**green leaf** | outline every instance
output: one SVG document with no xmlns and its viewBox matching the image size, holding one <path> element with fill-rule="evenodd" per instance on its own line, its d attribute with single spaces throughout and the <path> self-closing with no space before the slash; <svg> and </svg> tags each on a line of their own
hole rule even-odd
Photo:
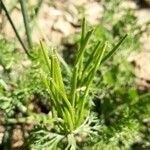
<svg viewBox="0 0 150 150">
<path fill-rule="evenodd" d="M 118 43 L 116 46 L 114 46 L 112 50 L 102 59 L 101 63 L 103 63 L 112 56 L 123 42 L 126 38 L 127 37 L 127 33 Z"/>
<path fill-rule="evenodd" d="M 85 52 L 85 48 L 94 30 L 90 30 L 92 31 L 88 31 L 88 32 L 85 37 L 85 38 L 81 44 L 81 45 L 78 52 L 75 63 L 75 65 L 78 65 L 81 59 L 84 52 Z"/>
<path fill-rule="evenodd" d="M 44 58 L 46 64 L 49 70 L 50 73 L 51 71 L 51 63 L 48 56 L 47 52 L 44 47 L 42 41 L 40 41 L 41 49 L 42 54 Z"/>
</svg>

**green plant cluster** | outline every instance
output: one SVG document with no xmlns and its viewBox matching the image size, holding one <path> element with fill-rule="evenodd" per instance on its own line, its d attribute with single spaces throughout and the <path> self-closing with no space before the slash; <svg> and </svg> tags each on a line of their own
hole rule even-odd
<svg viewBox="0 0 150 150">
<path fill-rule="evenodd" d="M 34 45 L 30 33 L 30 28 L 28 20 L 29 19 L 24 1 L 20 1 L 22 14 L 24 18 L 24 22 L 27 40 L 28 45 L 25 45 L 14 25 L 7 9 L 3 3 L 3 9 L 15 32 L 17 37 L 27 56 L 20 54 L 16 48 L 12 43 L 5 40 L 0 40 L 0 121 L 0 125 L 5 127 L 4 135 L 2 141 L 1 147 L 5 150 L 12 149 L 12 133 L 16 125 L 20 125 L 23 133 L 24 143 L 21 149 L 27 149 L 36 150 L 40 149 L 49 150 L 58 150 L 64 149 L 69 150 L 82 149 L 105 150 L 136 149 L 136 145 L 142 149 L 149 149 L 150 141 L 149 136 L 149 126 L 147 120 L 150 114 L 150 105 L 149 100 L 150 96 L 148 92 L 141 93 L 134 84 L 134 76 L 131 65 L 127 61 L 127 57 L 131 51 L 139 47 L 139 38 L 137 32 L 131 36 L 130 32 L 137 31 L 135 24 L 136 18 L 130 10 L 125 10 L 123 15 L 118 21 L 111 22 L 119 11 L 120 0 L 115 3 L 111 2 L 103 2 L 104 6 L 108 9 L 101 20 L 101 25 L 94 27 L 88 27 L 85 19 L 82 20 L 81 29 L 81 37 L 77 36 L 78 49 L 74 53 L 74 63 L 68 65 L 59 55 L 55 49 L 43 42 L 38 45 Z M 33 125 L 32 131 L 27 132 L 25 127 L 29 125 Z M 28 67 L 23 63 L 29 63 Z M 39 1 L 39 6 L 41 5 L 42 1 Z M 124 35 L 124 33 L 129 33 L 129 35 Z M 73 40 L 74 44 L 77 41 Z"/>
</svg>

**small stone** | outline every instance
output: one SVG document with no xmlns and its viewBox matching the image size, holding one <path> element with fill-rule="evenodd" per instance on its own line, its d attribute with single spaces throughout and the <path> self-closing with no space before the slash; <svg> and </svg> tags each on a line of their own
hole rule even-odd
<svg viewBox="0 0 150 150">
<path fill-rule="evenodd" d="M 87 5 L 85 7 L 85 14 L 87 17 L 87 19 L 91 24 L 95 24 L 99 22 L 99 20 L 102 16 L 104 10 L 102 6 L 98 3 L 97 2 L 93 2 L 91 3 L 87 3 Z"/>
<path fill-rule="evenodd" d="M 58 21 L 54 24 L 53 29 L 57 31 L 61 32 L 65 35 L 63 36 L 67 36 L 73 32 L 73 28 L 70 23 L 66 22 L 68 21 L 65 21 L 63 17 L 59 17 Z"/>
</svg>

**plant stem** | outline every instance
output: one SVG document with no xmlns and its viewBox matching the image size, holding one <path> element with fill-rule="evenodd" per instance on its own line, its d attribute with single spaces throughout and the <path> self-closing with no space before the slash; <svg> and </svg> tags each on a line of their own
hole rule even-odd
<svg viewBox="0 0 150 150">
<path fill-rule="evenodd" d="M 97 70 L 101 63 L 102 59 L 104 55 L 105 49 L 106 51 L 106 45 L 107 47 L 106 43 L 105 43 L 102 48 L 99 54 L 96 59 L 97 59 L 94 67 L 91 72 L 90 74 L 89 72 L 89 78 L 88 76 L 89 80 L 87 81 L 86 88 L 82 101 L 80 108 L 79 118 L 77 124 L 77 126 L 80 125 L 83 119 L 84 115 L 84 110 L 86 109 L 84 109 L 86 102 L 86 98 L 89 92 L 89 89 L 94 77 Z"/>
<path fill-rule="evenodd" d="M 48 116 L 43 115 L 39 115 L 32 113 L 31 112 L 30 116 L 17 118 L 6 118 L 8 119 L 4 118 L 1 118 L 0 120 L 0 124 L 2 125 L 6 125 L 21 124 L 37 124 L 42 122 L 44 124 L 51 124 L 55 122 L 61 122 L 61 121 L 58 117 L 57 121 L 56 119 L 53 119 Z"/>
<path fill-rule="evenodd" d="M 0 119 L 0 123 L 4 125 L 7 124 L 11 125 L 9 124 L 18 124 L 16 123 L 20 124 L 24 123 L 23 124 L 25 123 L 28 124 L 33 123 L 34 119 L 31 117 L 23 117 L 25 118 L 21 117 L 23 118 L 16 118 L 18 119 L 14 118 L 10 118 L 6 120 L 7 119 L 2 118 Z"/>
<path fill-rule="evenodd" d="M 77 82 L 77 77 L 78 67 L 76 66 L 75 65 L 74 70 L 72 80 L 71 95 L 70 97 L 72 106 L 75 107 L 75 98 L 76 94 Z"/>
<path fill-rule="evenodd" d="M 2 0 L 1 1 L 1 5 L 10 23 L 16 35 L 16 36 L 24 50 L 26 54 L 30 57 L 30 54 L 29 54 L 27 49 L 22 40 L 14 24 L 9 14 L 9 13 Z"/>
<path fill-rule="evenodd" d="M 40 9 L 43 2 L 43 0 L 38 0 L 36 8 L 33 10 L 35 10 L 33 15 L 30 16 L 30 21 L 35 18 L 38 14 Z"/>
<path fill-rule="evenodd" d="M 29 21 L 27 12 L 26 1 L 24 0 L 20 0 L 21 9 L 23 17 L 24 23 L 25 28 L 26 32 L 27 39 L 29 48 L 31 49 L 32 47 L 32 41 L 30 31 L 29 25 Z"/>
<path fill-rule="evenodd" d="M 76 90 L 78 82 L 78 78 L 80 74 L 81 71 L 83 71 L 78 69 L 82 67 L 81 64 L 82 66 L 81 62 L 83 58 L 82 58 L 85 51 L 86 46 L 93 32 L 93 30 L 92 30 L 90 31 L 89 31 L 86 35 L 84 39 L 82 38 L 84 37 L 80 38 L 82 39 L 82 42 L 78 51 L 78 53 L 76 57 L 74 70 L 73 71 L 71 90 L 70 96 L 71 100 L 71 104 L 73 105 L 73 108 L 75 104 Z M 86 33 L 83 33 L 82 34 L 83 37 L 83 34 L 84 34 Z"/>
<path fill-rule="evenodd" d="M 103 63 L 109 58 L 117 51 L 119 47 L 126 38 L 127 36 L 127 34 L 117 43 L 107 55 L 102 59 L 101 64 Z"/>
<path fill-rule="evenodd" d="M 2 149 L 5 150 L 11 150 L 12 148 L 12 137 L 14 125 L 8 125 L 10 126 L 6 126 L 5 129 L 4 135 L 2 141 Z"/>
</svg>

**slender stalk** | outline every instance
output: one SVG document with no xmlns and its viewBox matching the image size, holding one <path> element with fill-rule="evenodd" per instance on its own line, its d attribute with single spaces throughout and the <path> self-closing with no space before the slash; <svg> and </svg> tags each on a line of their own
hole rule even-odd
<svg viewBox="0 0 150 150">
<path fill-rule="evenodd" d="M 83 18 L 82 22 L 82 26 L 81 30 L 82 28 L 81 34 L 81 38 L 80 45 L 82 45 L 82 43 L 85 37 L 86 33 L 86 22 L 85 18 Z"/>
<path fill-rule="evenodd" d="M 87 32 L 86 36 L 83 41 L 82 44 L 79 49 L 79 52 L 76 58 L 75 65 L 78 65 L 85 51 L 85 48 L 94 30 L 91 30 Z"/>
<path fill-rule="evenodd" d="M 16 36 L 20 43 L 23 49 L 28 56 L 29 58 L 30 56 L 30 55 L 28 51 L 21 38 L 12 20 L 6 7 L 5 6 L 5 5 L 2 0 L 0 1 L 1 3 L 1 5 L 10 23 L 16 35 Z"/>
<path fill-rule="evenodd" d="M 17 118 L 19 119 L 14 118 L 10 118 L 6 120 L 7 119 L 2 118 L 0 119 L 0 123 L 3 125 L 10 124 L 8 125 L 15 124 L 23 124 L 21 123 L 25 124 L 24 123 L 28 124 L 33 123 L 33 118 L 31 117 L 25 117 L 27 118 L 23 117 L 21 118 Z"/>
<path fill-rule="evenodd" d="M 22 124 L 37 124 L 43 122 L 45 124 L 51 124 L 55 122 L 62 122 L 62 120 L 58 118 L 56 119 L 58 120 L 48 117 L 50 116 L 40 115 L 38 113 L 38 115 L 34 113 L 31 113 L 31 115 L 26 117 L 14 118 L 6 118 L 8 119 L 4 118 L 0 118 L 0 124 L 3 125 L 7 125 Z"/>
<path fill-rule="evenodd" d="M 87 61 L 87 63 L 86 63 L 84 68 L 82 72 L 82 76 L 80 81 L 80 83 L 81 81 L 80 86 L 81 84 L 85 78 L 85 76 L 88 71 L 91 67 L 91 60 L 94 60 L 95 56 L 96 58 L 97 51 L 99 47 L 101 42 L 99 41 L 95 47 L 93 51 Z"/>
<path fill-rule="evenodd" d="M 80 66 L 81 68 L 80 63 L 82 59 L 82 57 L 85 51 L 86 46 L 93 32 L 93 30 L 92 30 L 88 32 L 85 37 L 80 46 L 77 56 L 76 55 L 75 66 L 73 72 L 72 83 L 71 88 L 70 99 L 71 97 L 71 102 L 74 108 L 75 102 L 76 92 L 78 77 L 79 74 L 80 76 L 80 72 L 78 72 L 82 70 L 79 70 Z"/>
<path fill-rule="evenodd" d="M 139 98 L 142 99 L 150 96 L 150 93 L 145 93 L 141 95 L 140 94 Z"/>
<path fill-rule="evenodd" d="M 46 64 L 48 68 L 49 72 L 51 72 L 51 63 L 49 59 L 48 54 L 46 52 L 43 44 L 42 41 L 40 41 L 41 51 Z"/>
<path fill-rule="evenodd" d="M 123 42 L 126 38 L 127 36 L 127 34 L 115 45 L 109 53 L 105 56 L 104 57 L 101 62 L 102 63 L 103 63 L 109 58 L 117 51 L 119 47 Z"/>
<path fill-rule="evenodd" d="M 29 48 L 31 49 L 32 47 L 32 41 L 30 32 L 29 21 L 27 12 L 26 1 L 24 0 L 20 0 L 21 9 L 23 17 L 25 29 L 26 31 L 26 35 L 28 43 Z"/>
<path fill-rule="evenodd" d="M 38 14 L 40 9 L 43 2 L 43 0 L 38 0 L 36 8 L 33 10 L 35 10 L 33 15 L 30 16 L 30 21 L 35 18 Z"/>
<path fill-rule="evenodd" d="M 80 46 L 81 48 L 83 41 L 84 43 L 84 39 L 86 35 L 86 22 L 85 18 L 83 18 L 82 23 L 82 28 L 81 35 Z M 82 75 L 83 65 L 83 57 L 82 57 L 79 63 L 79 67 L 80 65 L 78 72 L 79 74 L 79 76 L 78 79 L 79 77 L 78 81 L 80 79 Z M 77 84 L 78 84 L 78 83 L 77 82 Z"/>
<path fill-rule="evenodd" d="M 75 99 L 76 95 L 77 81 L 77 75 L 78 69 L 76 65 L 74 68 L 74 70 L 72 78 L 72 84 L 70 96 L 72 106 L 75 107 Z"/>
<path fill-rule="evenodd" d="M 8 125 L 5 127 L 4 137 L 3 135 L 2 144 L 2 149 L 5 150 L 11 150 L 12 148 L 12 137 L 14 125 L 10 125 L 6 124 Z"/>
<path fill-rule="evenodd" d="M 89 79 L 86 85 L 86 89 L 84 93 L 84 94 L 80 108 L 79 113 L 80 111 L 79 116 L 79 118 L 77 124 L 77 126 L 81 124 L 84 114 L 84 109 L 86 102 L 86 98 L 89 92 L 89 89 L 94 77 L 96 72 L 98 68 L 101 63 L 104 53 L 106 49 L 106 46 L 108 45 L 104 44 L 100 53 L 99 52 L 99 56 L 97 56 L 97 59 L 94 67 L 89 75 L 88 79 L 89 77 Z"/>
<path fill-rule="evenodd" d="M 66 105 L 67 106 L 70 113 L 72 117 L 73 120 L 74 115 L 74 111 L 72 106 L 65 94 L 60 90 L 59 89 L 58 87 L 52 79 L 50 80 L 54 86 L 55 90 L 61 95 L 64 101 L 64 105 L 65 103 Z"/>
<path fill-rule="evenodd" d="M 55 51 L 52 50 L 51 52 L 50 59 L 47 52 L 41 41 L 41 53 L 48 68 L 48 74 L 49 72 L 51 77 L 49 80 L 43 73 L 43 80 L 45 84 L 52 99 L 52 101 L 54 105 L 52 106 L 54 109 L 54 106 L 56 111 L 57 109 L 57 114 L 64 120 L 67 127 L 66 130 L 70 132 L 71 131 L 74 129 L 74 109 L 67 97 L 61 73 L 59 62 Z M 63 103 L 63 108 L 62 106 Z"/>
</svg>

